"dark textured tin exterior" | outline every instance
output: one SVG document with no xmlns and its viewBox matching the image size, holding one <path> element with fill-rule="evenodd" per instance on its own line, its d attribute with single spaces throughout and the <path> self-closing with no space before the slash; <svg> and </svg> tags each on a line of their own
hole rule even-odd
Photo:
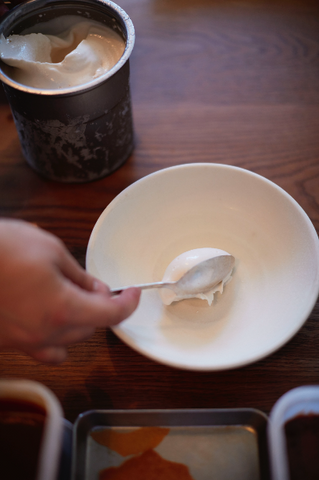
<svg viewBox="0 0 319 480">
<path fill-rule="evenodd" d="M 62 15 L 78 15 L 100 21 L 118 31 L 123 37 L 126 43 L 124 55 L 112 70 L 92 83 L 59 91 L 53 91 L 30 88 L 13 82 L 2 67 L 0 74 L 12 111 L 24 155 L 28 163 L 40 174 L 50 179 L 65 182 L 79 183 L 95 180 L 110 174 L 125 162 L 133 150 L 133 129 L 129 80 L 129 57 L 134 44 L 134 29 L 130 20 L 122 9 L 111 2 L 96 0 L 65 1 L 59 0 L 35 0 L 15 8 L 1 23 L 0 30 L 5 36 L 22 31 L 44 18 L 46 20 Z"/>
</svg>

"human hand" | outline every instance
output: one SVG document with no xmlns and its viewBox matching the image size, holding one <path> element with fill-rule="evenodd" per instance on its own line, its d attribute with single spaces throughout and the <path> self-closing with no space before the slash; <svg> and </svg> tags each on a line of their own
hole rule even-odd
<svg viewBox="0 0 319 480">
<path fill-rule="evenodd" d="M 126 290 L 117 296 L 112 296 L 107 286 L 95 279 L 80 267 L 58 238 L 27 222 L 1 219 L 0 224 L 0 348 L 13 348 L 21 350 L 41 362 L 58 363 L 66 359 L 68 345 L 85 340 L 93 334 L 96 327 L 106 327 L 117 324 L 129 316 L 137 307 L 141 291 L 136 288 Z"/>
</svg>

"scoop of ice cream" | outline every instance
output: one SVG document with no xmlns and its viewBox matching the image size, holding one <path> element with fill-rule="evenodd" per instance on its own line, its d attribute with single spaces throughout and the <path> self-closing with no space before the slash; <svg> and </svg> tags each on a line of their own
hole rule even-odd
<svg viewBox="0 0 319 480">
<path fill-rule="evenodd" d="M 66 88 L 87 83 L 108 71 L 117 63 L 123 54 L 125 48 L 125 44 L 122 38 L 110 28 L 91 20 L 80 21 L 76 16 L 74 22 L 69 28 L 58 35 L 48 35 L 41 33 L 31 33 L 24 35 L 13 35 L 6 38 L 1 34 L 0 41 L 0 57 L 3 62 L 10 67 L 6 72 L 13 80 L 22 84 L 36 88 L 53 89 Z"/>
<path fill-rule="evenodd" d="M 229 253 L 217 248 L 200 248 L 192 250 L 183 253 L 174 259 L 168 266 L 164 274 L 162 281 L 165 282 L 172 282 L 177 281 L 190 269 L 205 260 L 222 255 L 230 255 Z M 199 298 L 203 300 L 207 300 L 208 304 L 211 305 L 214 299 L 214 294 L 217 292 L 223 293 L 224 286 L 231 280 L 232 276 L 232 268 L 223 279 L 210 291 L 203 293 L 196 294 L 190 297 L 190 295 L 178 295 L 172 290 L 165 288 L 158 291 L 164 304 L 169 305 L 174 302 L 189 298 Z"/>
</svg>

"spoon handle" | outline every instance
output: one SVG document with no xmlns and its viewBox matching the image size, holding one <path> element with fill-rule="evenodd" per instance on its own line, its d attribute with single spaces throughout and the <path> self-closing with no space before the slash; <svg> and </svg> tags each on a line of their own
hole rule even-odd
<svg viewBox="0 0 319 480">
<path fill-rule="evenodd" d="M 129 286 L 125 286 L 117 289 L 111 289 L 110 292 L 113 295 L 119 294 L 124 290 L 128 289 L 129 288 L 135 287 L 143 289 L 159 288 L 163 288 L 164 287 L 173 289 L 174 285 L 175 287 L 175 282 L 153 282 L 155 283 L 138 284 Z"/>
</svg>

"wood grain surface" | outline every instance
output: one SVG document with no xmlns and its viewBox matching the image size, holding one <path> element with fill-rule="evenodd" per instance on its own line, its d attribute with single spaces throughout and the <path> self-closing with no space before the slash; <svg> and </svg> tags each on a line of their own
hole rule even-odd
<svg viewBox="0 0 319 480">
<path fill-rule="evenodd" d="M 219 0 L 118 0 L 119 5 L 130 15 L 136 30 L 136 43 L 131 59 L 131 82 L 136 144 L 134 152 L 125 165 L 109 177 L 92 183 L 80 185 L 63 185 L 45 180 L 30 169 L 22 156 L 16 131 L 8 104 L 0 92 L 0 216 L 20 218 L 36 223 L 60 237 L 83 267 L 90 233 L 99 215 L 115 196 L 134 181 L 159 169 L 183 163 L 208 162 L 237 165 L 265 176 L 285 189 L 303 208 L 319 232 L 319 4 L 317 0 Z M 7 351 L 0 353 L 0 377 L 28 378 L 40 381 L 52 389 L 61 401 L 67 419 L 73 422 L 79 413 L 93 408 L 134 408 L 253 407 L 268 413 L 278 398 L 288 390 L 299 385 L 319 384 L 319 306 L 318 302 L 307 322 L 289 343 L 267 358 L 244 368 L 221 372 L 188 372 L 160 365 L 140 355 L 127 346 L 110 331 L 100 330 L 87 342 L 70 347 L 68 360 L 60 366 L 42 365 L 17 352 Z"/>
</svg>

